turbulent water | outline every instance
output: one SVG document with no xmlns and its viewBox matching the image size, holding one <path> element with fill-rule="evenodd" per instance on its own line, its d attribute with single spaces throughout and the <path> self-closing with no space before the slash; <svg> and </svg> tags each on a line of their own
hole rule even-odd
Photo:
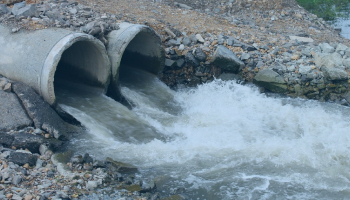
<svg viewBox="0 0 350 200">
<path fill-rule="evenodd" d="M 267 97 L 252 86 L 242 85 L 232 81 L 222 81 L 218 80 L 190 89 L 173 91 L 168 88 L 155 77 L 135 70 L 129 72 L 130 76 L 122 76 L 121 89 L 124 96 L 133 106 L 132 111 L 103 95 L 86 92 L 82 90 L 70 92 L 66 91 L 57 92 L 61 106 L 75 117 L 87 128 L 88 132 L 73 140 L 71 145 L 79 153 L 87 152 L 98 158 L 109 156 L 117 160 L 133 164 L 140 168 L 140 177 L 146 181 L 156 180 L 159 191 L 165 194 L 184 190 L 183 194 L 189 199 L 339 199 L 348 199 L 350 195 L 350 112 L 348 108 L 332 104 L 298 99 L 276 98 Z"/>
</svg>

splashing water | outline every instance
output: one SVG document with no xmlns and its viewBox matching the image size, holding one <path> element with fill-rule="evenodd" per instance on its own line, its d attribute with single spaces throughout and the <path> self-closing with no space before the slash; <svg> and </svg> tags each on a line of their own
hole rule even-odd
<svg viewBox="0 0 350 200">
<path fill-rule="evenodd" d="M 87 152 L 99 158 L 108 156 L 138 166 L 144 179 L 159 181 L 157 189 L 165 194 L 182 187 L 186 188 L 185 195 L 190 199 L 344 199 L 350 195 L 350 133 L 350 109 L 333 104 L 297 99 L 271 98 L 259 93 L 255 86 L 240 85 L 233 81 L 224 81 L 218 80 L 190 89 L 174 92 L 153 76 L 132 69 L 127 76 L 121 78 L 122 94 L 134 107 L 131 111 L 106 96 L 89 93 L 90 97 L 69 94 L 58 101 L 65 110 L 77 118 L 90 131 L 72 141 L 72 146 L 78 152 Z M 79 102 L 76 106 L 73 102 Z M 70 95 L 71 101 L 67 100 Z"/>
</svg>

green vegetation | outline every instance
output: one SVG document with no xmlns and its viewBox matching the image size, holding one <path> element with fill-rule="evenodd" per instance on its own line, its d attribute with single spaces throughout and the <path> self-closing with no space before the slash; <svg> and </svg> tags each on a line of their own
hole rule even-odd
<svg viewBox="0 0 350 200">
<path fill-rule="evenodd" d="M 336 19 L 336 17 L 338 17 L 349 18 L 350 14 L 350 4 L 349 0 L 296 0 L 300 6 L 304 7 L 305 9 L 314 14 L 322 18 L 327 21 L 331 21 Z"/>
</svg>

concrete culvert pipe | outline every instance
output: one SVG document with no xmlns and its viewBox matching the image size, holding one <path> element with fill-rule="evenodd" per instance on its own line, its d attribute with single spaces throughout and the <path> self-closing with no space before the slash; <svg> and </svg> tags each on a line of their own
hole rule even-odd
<svg viewBox="0 0 350 200">
<path fill-rule="evenodd" d="M 111 66 L 104 44 L 92 36 L 81 33 L 76 33 L 63 29 L 46 29 L 34 31 L 21 31 L 17 33 L 12 33 L 10 29 L 4 25 L 0 25 L 0 74 L 13 80 L 22 82 L 34 88 L 46 101 L 52 105 L 56 103 L 55 90 L 55 85 L 59 84 L 59 80 L 71 80 L 88 85 L 99 88 L 106 92 L 109 84 L 111 72 Z"/>
<path fill-rule="evenodd" d="M 111 84 L 109 88 L 108 95 L 120 101 L 120 95 L 118 85 L 118 80 L 119 76 L 123 76 L 123 74 L 119 74 L 120 70 L 119 67 L 131 67 L 140 69 L 155 74 L 159 73 L 163 69 L 165 60 L 165 53 L 162 45 L 160 36 L 151 28 L 145 25 L 125 23 L 121 23 L 118 30 L 115 30 L 109 33 L 107 37 L 108 41 L 107 51 L 112 65 L 112 77 Z"/>
</svg>

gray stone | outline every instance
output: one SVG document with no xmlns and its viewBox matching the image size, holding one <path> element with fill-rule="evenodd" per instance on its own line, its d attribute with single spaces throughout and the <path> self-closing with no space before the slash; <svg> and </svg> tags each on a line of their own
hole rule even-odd
<svg viewBox="0 0 350 200">
<path fill-rule="evenodd" d="M 300 74 L 308 74 L 312 69 L 312 67 L 310 66 L 306 66 L 300 65 L 299 68 L 299 70 L 298 70 Z"/>
<path fill-rule="evenodd" d="M 319 44 L 319 46 L 321 49 L 323 53 L 331 53 L 335 52 L 335 51 L 334 47 L 333 47 L 327 43 L 321 43 L 323 44 Z"/>
<path fill-rule="evenodd" d="M 97 188 L 98 184 L 97 181 L 88 181 L 86 185 L 86 189 L 91 190 L 95 190 L 93 189 Z"/>
<path fill-rule="evenodd" d="M 339 43 L 337 46 L 335 51 L 338 53 L 342 52 L 341 51 L 345 52 L 348 48 L 346 45 Z"/>
<path fill-rule="evenodd" d="M 184 44 L 180 44 L 178 48 L 178 50 L 183 51 L 185 48 Z"/>
<path fill-rule="evenodd" d="M 0 144 L 4 146 L 5 147 L 9 148 L 12 147 L 12 143 L 14 139 L 14 136 L 9 134 L 0 132 Z"/>
<path fill-rule="evenodd" d="M 253 82 L 258 85 L 263 87 L 273 92 L 282 93 L 288 92 L 287 91 L 287 85 L 283 77 L 274 71 L 270 69 L 265 69 L 260 71 L 259 71 L 255 77 L 254 78 Z"/>
<path fill-rule="evenodd" d="M 170 59 L 165 59 L 165 67 L 173 67 L 175 65 L 175 61 Z"/>
<path fill-rule="evenodd" d="M 242 67 L 244 67 L 244 63 L 230 50 L 224 46 L 220 45 L 219 45 L 214 53 L 214 54 L 211 61 L 212 64 L 217 66 L 218 67 L 231 72 L 238 73 L 239 69 Z"/>
<path fill-rule="evenodd" d="M 350 57 L 350 48 L 347 48 L 345 51 L 345 55 L 348 57 Z"/>
<path fill-rule="evenodd" d="M 185 55 L 185 59 L 188 64 L 193 66 L 196 67 L 200 65 L 200 63 L 199 63 L 191 52 L 189 52 Z"/>
<path fill-rule="evenodd" d="M 195 49 L 194 55 L 197 60 L 201 62 L 205 61 L 207 57 L 207 55 L 203 52 L 201 48 L 196 48 L 198 49 Z"/>
<path fill-rule="evenodd" d="M 39 149 L 40 145 L 44 142 L 44 138 L 43 136 L 35 135 L 28 133 L 23 132 L 19 132 L 19 133 L 14 135 L 14 139 L 12 145 L 13 146 L 17 147 L 17 149 L 23 148 L 21 149 L 27 149 L 33 153 L 39 153 Z"/>
<path fill-rule="evenodd" d="M 185 60 L 184 59 L 180 59 L 176 61 L 176 67 L 181 68 L 184 66 L 185 62 Z"/>
<path fill-rule="evenodd" d="M 325 77 L 329 80 L 335 81 L 346 80 L 348 79 L 348 74 L 345 70 L 334 67 L 329 67 L 323 66 L 322 65 L 321 70 L 325 75 Z"/>
<path fill-rule="evenodd" d="M 293 41 L 303 42 L 306 43 L 311 43 L 315 41 L 311 38 L 304 37 L 294 36 L 289 36 L 289 38 Z"/>
<path fill-rule="evenodd" d="M 55 137 L 55 138 L 63 140 L 69 138 L 68 132 L 71 132 L 71 129 L 76 129 L 72 126 L 71 126 L 62 120 L 60 116 L 53 110 L 49 104 L 42 99 L 33 89 L 26 85 L 18 82 L 13 84 L 13 91 L 17 94 L 30 117 L 33 119 L 35 127 L 46 131 Z"/>
<path fill-rule="evenodd" d="M 6 14 L 11 12 L 10 11 L 7 7 L 6 5 L 0 4 L 0 15 Z"/>
<path fill-rule="evenodd" d="M 37 156 L 34 155 L 28 152 L 28 153 L 21 152 L 15 151 L 13 152 L 11 152 L 9 157 L 8 159 L 9 161 L 19 165 L 22 166 L 27 163 L 31 166 L 33 166 L 35 165 L 37 160 Z"/>
<path fill-rule="evenodd" d="M 21 182 L 22 182 L 22 177 L 19 175 L 15 175 L 12 180 L 12 184 L 17 185 Z"/>
<path fill-rule="evenodd" d="M 82 164 L 84 160 L 83 157 L 84 156 L 78 155 L 73 157 L 70 159 L 70 161 L 71 163 L 76 164 Z"/>
<path fill-rule="evenodd" d="M 345 100 L 349 103 L 350 103 L 350 91 L 348 92 L 344 95 Z"/>
<path fill-rule="evenodd" d="M 202 43 L 206 42 L 205 41 L 201 35 L 202 34 L 196 34 L 195 36 L 198 42 Z"/>
<path fill-rule="evenodd" d="M 19 10 L 20 9 L 25 7 L 26 6 L 26 2 L 24 0 L 23 2 L 17 3 L 15 3 L 12 9 L 12 13 L 15 15 L 17 15 Z"/>
<path fill-rule="evenodd" d="M 350 58 L 345 59 L 343 61 L 343 65 L 349 69 L 350 69 Z"/>
<path fill-rule="evenodd" d="M 191 34 L 190 39 L 194 44 L 196 44 L 198 40 L 196 36 L 197 35 L 192 35 Z"/>
<path fill-rule="evenodd" d="M 0 131 L 5 131 L 16 130 L 21 129 L 25 127 L 30 126 L 33 124 L 32 120 L 29 118 L 22 106 L 19 100 L 15 94 L 2 91 L 0 91 Z"/>
<path fill-rule="evenodd" d="M 185 37 L 182 41 L 182 44 L 186 45 L 184 46 L 189 46 L 191 43 L 191 39 L 189 37 Z"/>
<path fill-rule="evenodd" d="M 224 81 L 233 81 L 233 80 L 237 81 L 241 81 L 242 77 L 236 74 L 230 73 L 222 73 L 218 78 Z"/>
<path fill-rule="evenodd" d="M 49 148 L 48 147 L 46 144 L 41 144 L 39 148 L 39 151 L 41 155 L 44 155 Z"/>
<path fill-rule="evenodd" d="M 30 4 L 22 8 L 20 8 L 17 12 L 16 17 L 19 18 L 21 16 L 26 17 L 24 18 L 35 16 L 36 14 L 36 8 L 35 4 Z"/>
<path fill-rule="evenodd" d="M 43 166 L 43 160 L 39 159 L 38 158 L 36 164 L 35 168 L 39 169 L 40 168 Z"/>
<path fill-rule="evenodd" d="M 311 57 L 312 56 L 311 51 L 309 48 L 305 48 L 307 49 L 304 49 L 301 51 L 302 55 L 309 57 Z"/>
<path fill-rule="evenodd" d="M 242 53 L 241 58 L 241 60 L 248 60 L 250 58 L 250 54 L 248 53 Z"/>
<path fill-rule="evenodd" d="M 167 46 L 179 46 L 181 44 L 178 40 L 172 39 L 170 39 L 167 44 Z"/>
<path fill-rule="evenodd" d="M 342 66 L 343 64 L 343 59 L 340 54 L 336 53 L 328 54 L 320 53 L 316 53 L 315 56 L 315 63 L 319 68 L 323 66 L 330 67 L 335 67 Z"/>
</svg>

